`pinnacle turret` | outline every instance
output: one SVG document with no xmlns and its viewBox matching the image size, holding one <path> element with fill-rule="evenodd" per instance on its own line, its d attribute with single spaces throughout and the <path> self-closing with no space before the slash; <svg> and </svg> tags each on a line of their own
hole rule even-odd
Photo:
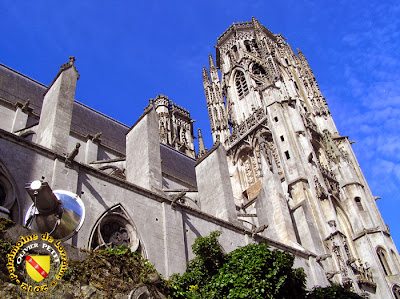
<svg viewBox="0 0 400 299">
<path fill-rule="evenodd" d="M 202 136 L 201 129 L 198 129 L 198 138 L 199 152 L 198 156 L 199 158 L 208 152 L 207 151 L 207 150 L 204 144 L 204 141 Z"/>
<path fill-rule="evenodd" d="M 211 54 L 209 54 L 209 63 L 210 67 L 209 69 L 211 78 L 211 82 L 215 83 L 219 82 L 219 78 L 217 68 L 216 68 Z"/>
<path fill-rule="evenodd" d="M 215 67 L 215 65 L 211 54 L 209 54 L 208 58 L 209 56 L 209 63 L 210 69 L 214 67 Z"/>
<path fill-rule="evenodd" d="M 203 67 L 202 75 L 203 77 L 203 83 L 204 87 L 208 86 L 210 83 L 210 78 L 207 70 L 206 67 Z"/>
</svg>

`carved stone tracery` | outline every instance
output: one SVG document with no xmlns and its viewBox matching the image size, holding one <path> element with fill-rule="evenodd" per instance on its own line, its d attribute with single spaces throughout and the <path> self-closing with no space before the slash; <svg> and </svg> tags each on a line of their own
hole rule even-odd
<svg viewBox="0 0 400 299">
<path fill-rule="evenodd" d="M 117 205 L 102 215 L 96 224 L 92 234 L 89 246 L 90 249 L 119 248 L 120 245 L 129 247 L 133 252 L 137 251 L 144 255 L 144 250 L 141 246 L 139 236 L 132 222 L 129 220 L 121 206 Z"/>
</svg>

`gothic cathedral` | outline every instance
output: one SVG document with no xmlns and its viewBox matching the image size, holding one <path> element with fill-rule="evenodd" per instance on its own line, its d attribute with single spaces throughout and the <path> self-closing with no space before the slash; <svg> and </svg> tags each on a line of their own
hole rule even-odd
<svg viewBox="0 0 400 299">
<path fill-rule="evenodd" d="M 348 138 L 340 135 L 333 120 L 328 107 L 305 57 L 299 49 L 296 55 L 283 37 L 272 33 L 253 18 L 251 22 L 233 24 L 217 39 L 216 62 L 209 55 L 209 70 L 203 67 L 203 81 L 214 144 L 219 143 L 225 148 L 237 219 L 243 225 L 253 230 L 260 228 L 265 229 L 265 236 L 293 247 L 300 246 L 318 255 L 317 261 L 323 265 L 329 281 L 348 285 L 365 295 L 376 287 L 372 273 L 376 279 L 390 281 L 392 274 L 397 273 L 400 266 L 396 249 L 357 161 Z M 398 288 L 394 292 L 396 298 L 400 298 Z"/>
<path fill-rule="evenodd" d="M 294 266 L 303 268 L 307 276 L 307 288 L 339 283 L 368 298 L 400 298 L 399 255 L 352 150 L 350 141 L 339 133 L 305 56 L 300 52 L 294 53 L 283 37 L 272 33 L 253 18 L 250 22 L 232 24 L 217 40 L 216 57 L 209 56 L 209 69 L 203 68 L 203 82 L 214 145 L 210 150 L 206 149 L 200 129 L 197 137 L 199 144 L 197 154 L 194 147 L 193 121 L 187 110 L 175 104 L 164 94 L 150 100 L 142 116 L 131 126 L 119 122 L 75 100 L 75 91 L 79 75 L 73 56 L 61 68 L 48 87 L 0 63 L 0 215 L 41 233 L 48 232 L 70 245 L 86 249 L 110 248 L 125 245 L 145 256 L 166 277 L 185 271 L 187 262 L 194 257 L 191 247 L 197 237 L 209 235 L 211 231 L 221 230 L 220 243 L 226 253 L 253 242 L 268 242 L 271 248 L 288 251 L 295 256 Z"/>
</svg>

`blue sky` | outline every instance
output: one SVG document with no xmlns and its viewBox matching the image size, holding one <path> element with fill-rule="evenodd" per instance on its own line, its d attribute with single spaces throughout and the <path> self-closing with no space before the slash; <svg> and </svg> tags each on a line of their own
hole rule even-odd
<svg viewBox="0 0 400 299">
<path fill-rule="evenodd" d="M 295 1 L 291 0 L 271 1 L 217 1 L 100 1 L 47 1 L 0 0 L 0 25 L 1 31 L 0 62 L 48 85 L 57 73 L 60 65 L 68 61 L 68 56 L 75 55 L 77 68 L 81 76 L 78 82 L 76 93 L 77 100 L 128 125 L 132 125 L 141 114 L 149 99 L 159 94 L 165 94 L 176 103 L 188 109 L 196 121 L 194 129 L 201 128 L 206 139 L 206 145 L 209 149 L 212 145 L 201 74 L 202 66 L 207 66 L 209 52 L 215 56 L 216 39 L 234 22 L 249 21 L 253 16 L 274 33 L 281 33 L 293 48 L 300 48 L 307 58 L 330 108 L 340 133 L 355 141 L 353 148 L 374 195 L 382 197 L 377 203 L 396 243 L 400 246 L 400 137 L 400 3 L 396 1 L 330 1 Z"/>
</svg>

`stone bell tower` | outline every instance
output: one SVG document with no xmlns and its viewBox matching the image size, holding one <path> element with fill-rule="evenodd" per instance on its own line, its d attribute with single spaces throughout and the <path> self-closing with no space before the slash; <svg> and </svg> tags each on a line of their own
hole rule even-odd
<svg viewBox="0 0 400 299">
<path fill-rule="evenodd" d="M 209 72 L 203 67 L 203 81 L 214 144 L 218 141 L 225 147 L 237 217 L 242 224 L 256 231 L 263 231 L 264 236 L 297 248 L 310 251 L 318 256 L 318 262 L 322 263 L 329 281 L 348 285 L 359 293 L 367 293 L 373 297 L 377 287 L 388 289 L 390 284 L 385 274 L 398 263 L 398 253 L 381 216 L 347 138 L 339 135 L 327 105 L 305 56 L 298 50 L 296 55 L 281 35 L 272 33 L 254 18 L 249 22 L 232 24 L 217 40 L 215 66 L 211 54 Z"/>
<path fill-rule="evenodd" d="M 154 106 L 158 116 L 159 122 L 160 143 L 166 144 L 187 155 L 192 158 L 196 157 L 193 140 L 194 139 L 193 132 L 193 124 L 194 120 L 191 119 L 189 111 L 175 104 L 165 95 L 157 95 L 156 99 L 150 99 L 150 106 Z"/>
</svg>

